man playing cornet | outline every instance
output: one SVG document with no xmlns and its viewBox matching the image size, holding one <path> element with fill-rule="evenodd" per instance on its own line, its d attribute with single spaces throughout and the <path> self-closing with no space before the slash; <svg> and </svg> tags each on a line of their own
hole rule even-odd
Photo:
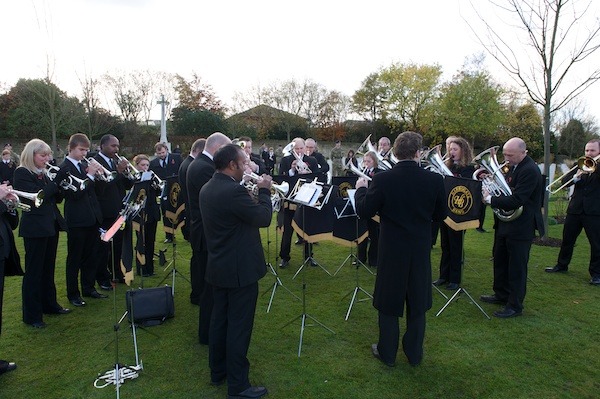
<svg viewBox="0 0 600 399">
<path fill-rule="evenodd" d="M 563 177 L 563 181 L 573 180 L 567 187 L 574 184 L 574 190 L 570 200 L 563 229 L 563 239 L 556 266 L 546 268 L 545 271 L 550 273 L 561 272 L 567 272 L 572 256 L 575 243 L 583 228 L 591 246 L 591 255 L 589 265 L 589 272 L 591 277 L 590 284 L 600 286 L 600 176 L 597 165 L 592 173 L 584 173 L 581 168 L 574 169 Z M 600 139 L 592 139 L 585 145 L 585 157 L 596 158 L 600 153 Z"/>
</svg>

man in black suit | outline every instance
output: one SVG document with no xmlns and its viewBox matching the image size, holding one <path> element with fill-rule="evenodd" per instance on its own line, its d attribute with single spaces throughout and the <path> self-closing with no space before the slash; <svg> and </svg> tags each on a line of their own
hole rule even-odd
<svg viewBox="0 0 600 399">
<path fill-rule="evenodd" d="M 200 305 L 199 316 L 199 343 L 207 345 L 209 340 L 209 329 L 212 305 L 212 290 L 207 288 L 205 280 L 207 257 L 206 239 L 203 228 L 203 219 L 200 212 L 199 199 L 200 190 L 212 177 L 215 171 L 213 156 L 219 148 L 232 142 L 229 138 L 220 132 L 215 132 L 207 138 L 204 150 L 189 166 L 187 172 L 187 189 L 191 223 L 190 228 L 190 241 L 192 249 L 192 257 L 190 261 L 190 270 L 192 290 L 190 296 L 190 302 Z"/>
<path fill-rule="evenodd" d="M 100 139 L 100 151 L 94 157 L 106 170 L 112 172 L 113 179 L 98 179 L 95 185 L 96 194 L 102 215 L 101 229 L 108 230 L 117 219 L 123 207 L 123 199 L 133 184 L 124 174 L 129 165 L 126 159 L 117 160 L 117 156 L 120 146 L 119 140 L 113 135 L 107 134 Z M 112 290 L 111 280 L 118 282 L 124 282 L 124 277 L 120 267 L 121 263 L 122 246 L 124 234 L 131 234 L 131 232 L 119 229 L 114 235 L 111 243 L 100 241 L 96 255 L 97 269 L 96 279 L 102 290 Z"/>
<path fill-rule="evenodd" d="M 266 266 L 259 228 L 269 226 L 272 216 L 272 210 L 270 190 L 271 177 L 263 174 L 263 179 L 258 182 L 258 202 L 252 199 L 245 188 L 239 184 L 249 161 L 241 148 L 234 144 L 229 144 L 216 151 L 214 158 L 216 172 L 211 180 L 205 184 L 200 193 L 200 204 L 208 253 L 208 261 L 206 279 L 213 289 L 214 304 L 210 328 L 209 361 L 211 372 L 211 384 L 220 385 L 227 379 L 229 398 L 258 398 L 268 393 L 265 387 L 251 386 L 248 378 L 249 366 L 247 355 L 252 331 L 258 293 L 258 280 L 266 274 Z M 241 244 L 245 250 L 238 250 Z"/>
<path fill-rule="evenodd" d="M 300 175 L 305 174 L 318 173 L 319 167 L 315 158 L 305 154 L 305 141 L 301 138 L 296 138 L 292 141 L 294 142 L 293 153 L 282 158 L 280 165 L 280 174 L 290 176 Z M 280 252 L 281 261 L 278 267 L 283 268 L 289 266 L 290 257 L 292 233 L 293 231 L 292 222 L 297 204 L 285 200 L 283 212 L 283 231 Z M 304 255 L 306 259 L 310 254 L 310 245 L 305 243 Z"/>
<path fill-rule="evenodd" d="M 83 133 L 75 133 L 69 140 L 69 151 L 68 155 L 60 166 L 61 175 L 67 173 L 79 179 L 88 179 L 85 189 L 74 191 L 65 189 L 64 215 L 67 225 L 67 247 L 66 274 L 67 296 L 72 305 L 79 307 L 86 305 L 80 295 L 96 298 L 105 298 L 106 296 L 96 291 L 95 284 L 97 265 L 95 257 L 100 240 L 99 228 L 102 222 L 102 215 L 95 191 L 95 182 L 97 174 L 101 172 L 100 164 L 96 162 L 88 163 L 82 162 L 88 153 L 90 141 Z M 80 272 L 81 292 L 78 287 L 78 276 Z M 59 182 L 63 179 L 57 177 Z"/>
<path fill-rule="evenodd" d="M 248 165 L 249 169 L 254 173 L 260 176 L 267 173 L 267 169 L 264 161 L 262 156 L 252 153 L 253 146 L 252 145 L 252 141 L 248 136 L 243 136 L 237 139 L 239 145 L 243 148 L 250 161 Z"/>
<path fill-rule="evenodd" d="M 510 165 L 510 170 L 506 177 L 506 181 L 512 192 L 510 195 L 493 196 L 483 187 L 483 200 L 493 208 L 498 208 L 505 211 L 516 211 L 522 207 L 522 213 L 518 216 L 509 219 L 503 220 L 495 216 L 494 263 L 494 270 L 493 295 L 482 295 L 480 299 L 484 302 L 505 305 L 504 309 L 494 312 L 494 316 L 501 318 L 507 318 L 522 315 L 524 297 L 526 292 L 527 274 L 527 268 L 530 251 L 536 228 L 543 235 L 543 224 L 541 212 L 543 183 L 540 171 L 534 160 L 528 156 L 525 142 L 517 136 L 508 140 L 503 147 L 504 160 Z"/>
<path fill-rule="evenodd" d="M 190 226 L 189 225 L 191 222 L 187 189 L 187 171 L 189 166 L 192 162 L 204 149 L 204 147 L 207 139 L 201 138 L 195 141 L 192 146 L 189 155 L 182 162 L 178 174 L 178 178 L 181 189 L 181 198 L 185 205 L 185 222 L 181 228 L 184 239 L 188 241 L 190 240 L 189 235 Z"/>
<path fill-rule="evenodd" d="M 581 169 L 575 169 L 565 175 L 562 180 L 563 184 L 572 179 L 572 183 L 568 186 L 574 185 L 574 190 L 570 200 L 563 229 L 563 239 L 556 266 L 546 268 L 545 271 L 550 273 L 559 272 L 567 272 L 577 238 L 584 228 L 591 250 L 589 266 L 589 272 L 591 277 L 590 284 L 598 286 L 600 282 L 600 172 L 598 166 L 593 173 L 583 173 Z M 600 153 L 600 140 L 594 139 L 588 142 L 585 147 L 585 157 L 596 158 Z"/>
<path fill-rule="evenodd" d="M 167 144 L 159 142 L 155 144 L 155 152 L 156 158 L 150 162 L 150 170 L 154 172 L 160 179 L 165 180 L 170 177 L 177 176 L 182 162 L 181 155 L 169 153 Z M 167 210 L 167 201 L 169 201 L 168 195 L 161 197 L 161 207 L 163 218 L 163 225 L 165 229 L 165 243 L 171 243 L 173 240 L 173 224 L 169 218 L 164 215 Z"/>
<path fill-rule="evenodd" d="M 315 140 L 309 137 L 305 142 L 305 151 L 307 156 L 310 156 L 315 158 L 317 162 L 318 166 L 318 171 L 315 171 L 315 173 L 321 173 L 322 175 L 319 179 L 319 181 L 326 183 L 328 179 L 328 173 L 330 169 L 328 162 L 325 158 L 321 153 L 317 151 L 317 144 Z"/>
<path fill-rule="evenodd" d="M 15 246 L 14 237 L 12 230 L 16 228 L 18 223 L 18 213 L 14 210 L 9 210 L 4 202 L 7 199 L 17 200 L 16 196 L 10 193 L 7 184 L 1 184 L 0 187 L 0 333 L 2 326 L 2 309 L 4 285 L 5 276 L 19 275 L 23 275 L 23 271 L 20 264 L 20 258 Z M 0 360 L 0 375 L 13 370 L 17 367 L 16 363 Z"/>
<path fill-rule="evenodd" d="M 406 331 L 402 340 L 403 350 L 410 364 L 416 366 L 422 361 L 426 318 L 425 313 L 432 307 L 431 268 L 430 256 L 431 246 L 431 221 L 441 222 L 446 216 L 445 190 L 442 176 L 422 169 L 418 166 L 422 144 L 422 135 L 412 132 L 403 132 L 396 138 L 394 145 L 394 155 L 400 160 L 391 170 L 374 174 L 369 185 L 366 179 L 360 178 L 357 182 L 356 200 L 357 212 L 360 217 L 367 219 L 378 213 L 381 221 L 379 243 L 378 270 L 375 285 L 373 305 L 378 311 L 379 325 L 379 342 L 372 345 L 372 354 L 389 367 L 394 366 L 399 345 L 399 317 L 403 317 L 406 306 Z"/>
</svg>

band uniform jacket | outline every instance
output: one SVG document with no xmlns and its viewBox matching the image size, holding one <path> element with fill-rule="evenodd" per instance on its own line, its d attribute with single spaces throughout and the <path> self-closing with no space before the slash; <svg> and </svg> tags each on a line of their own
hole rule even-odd
<svg viewBox="0 0 600 399">
<path fill-rule="evenodd" d="M 580 180 L 574 184 L 574 190 L 569 203 L 567 211 L 568 214 L 583 214 L 592 216 L 596 216 L 600 215 L 600 173 L 597 168 L 594 173 L 586 174 L 582 174 Z M 577 171 L 576 169 L 562 177 L 563 185 L 566 181 L 570 180 Z"/>
<path fill-rule="evenodd" d="M 258 202 L 254 200 L 244 186 L 233 180 L 230 176 L 216 172 L 212 179 L 200 191 L 200 206 L 208 250 L 208 261 L 206 275 L 206 281 L 214 286 L 226 288 L 244 287 L 257 281 L 266 274 L 266 266 L 259 228 L 269 226 L 272 218 L 272 208 L 270 190 L 263 188 L 259 189 Z"/>
<path fill-rule="evenodd" d="M 292 162 L 296 159 L 294 154 L 283 157 L 281 160 L 279 172 L 283 175 L 289 175 L 289 171 L 291 168 Z M 314 157 L 310 156 L 304 155 L 303 160 L 308 166 L 312 173 L 319 173 L 319 166 L 317 161 Z M 293 174 L 296 175 L 297 173 Z"/>
<path fill-rule="evenodd" d="M 190 228 L 190 241 L 193 248 L 198 249 L 206 245 L 204 240 L 203 223 L 200 211 L 199 200 L 199 194 L 201 189 L 212 177 L 215 171 L 215 166 L 213 161 L 206 155 L 201 152 L 196 158 L 188 167 L 186 181 L 187 181 L 188 201 L 190 212 L 191 223 Z"/>
<path fill-rule="evenodd" d="M 25 204 L 30 205 L 31 209 L 27 212 L 22 212 L 21 221 L 19 228 L 19 236 L 31 238 L 52 237 L 56 235 L 58 231 L 66 231 L 67 227 L 66 223 L 57 206 L 63 199 L 63 194 L 57 185 L 49 179 L 45 173 L 38 175 L 23 167 L 19 167 L 15 171 L 14 189 L 31 193 L 36 193 L 42 190 L 44 194 L 44 198 L 40 207 L 35 207 L 32 201 L 25 199 L 21 199 Z"/>
<path fill-rule="evenodd" d="M 90 179 L 84 190 L 79 190 L 75 191 L 69 190 L 64 190 L 65 203 L 64 208 L 64 216 L 68 227 L 88 227 L 102 223 L 102 215 L 95 191 L 95 180 Z M 66 158 L 59 167 L 66 170 L 72 175 L 81 179 L 88 179 L 85 169 L 82 173 L 69 159 Z"/>
<path fill-rule="evenodd" d="M 97 179 L 95 186 L 96 194 L 100 207 L 101 212 L 104 219 L 116 219 L 123 208 L 123 200 L 126 195 L 128 189 L 130 189 L 134 184 L 123 174 L 116 171 L 116 161 L 114 170 L 113 166 L 108 164 L 102 156 L 98 154 L 93 158 L 109 171 L 113 171 L 118 172 L 115 177 L 111 182 L 107 182 Z"/>
<path fill-rule="evenodd" d="M 6 204 L 2 201 L 0 201 L 0 256 L 4 256 L 4 262 L 0 262 L 0 296 L 4 289 L 4 276 L 20 276 L 24 275 L 21 265 L 19 254 L 17 251 L 12 231 L 17 227 L 19 221 L 17 211 L 8 211 Z M 2 328 L 2 301 L 0 301 L 0 333 Z"/>
<path fill-rule="evenodd" d="M 160 164 L 160 158 L 156 157 L 155 159 L 151 160 L 149 165 L 149 169 L 153 171 L 160 179 L 165 180 L 166 178 L 178 175 L 179 169 L 181 165 L 182 161 L 181 155 L 172 153 L 168 153 L 167 157 L 165 159 L 167 165 L 163 168 Z"/>
<path fill-rule="evenodd" d="M 416 315 L 425 313 L 432 306 L 431 265 L 430 255 L 432 238 L 431 229 L 432 221 L 440 222 L 445 218 L 447 210 L 444 185 L 442 176 L 420 168 L 415 161 L 400 161 L 390 170 L 375 174 L 368 188 L 361 188 L 356 191 L 357 214 L 362 218 L 369 218 L 378 213 L 380 217 L 380 225 L 378 267 L 373 300 L 373 306 L 384 314 L 392 316 L 404 316 L 405 299 L 409 301 L 411 313 Z"/>
<path fill-rule="evenodd" d="M 533 240 L 536 229 L 542 236 L 544 232 L 544 228 L 541 210 L 543 198 L 543 182 L 540 170 L 533 159 L 527 155 L 517 166 L 516 169 L 511 168 L 506 177 L 507 182 L 512 191 L 512 195 L 508 196 L 491 197 L 491 204 L 492 208 L 499 208 L 505 210 L 515 210 L 523 205 L 523 212 L 519 217 L 511 221 L 505 222 L 499 221 L 496 217 L 496 234 L 509 237 L 518 240 Z"/>
</svg>

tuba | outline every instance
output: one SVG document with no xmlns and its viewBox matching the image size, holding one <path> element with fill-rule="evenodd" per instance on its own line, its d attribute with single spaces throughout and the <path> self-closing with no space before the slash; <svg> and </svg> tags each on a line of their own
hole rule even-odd
<svg viewBox="0 0 600 399">
<path fill-rule="evenodd" d="M 481 166 L 473 174 L 473 179 L 482 181 L 482 187 L 486 189 L 492 196 L 508 196 L 512 195 L 512 191 L 505 179 L 503 171 L 503 165 L 499 164 L 496 157 L 498 146 L 494 146 L 477 155 L 473 161 Z M 521 214 L 523 210 L 523 205 L 517 209 L 513 210 L 505 210 L 498 208 L 492 208 L 495 215 L 503 222 L 509 222 L 518 218 Z"/>
<path fill-rule="evenodd" d="M 439 174 L 443 176 L 455 176 L 450 170 L 445 163 L 443 158 L 440 154 L 441 148 L 441 144 L 438 144 L 424 153 L 421 158 L 423 160 L 427 162 L 427 166 L 425 166 L 425 169 Z"/>
</svg>

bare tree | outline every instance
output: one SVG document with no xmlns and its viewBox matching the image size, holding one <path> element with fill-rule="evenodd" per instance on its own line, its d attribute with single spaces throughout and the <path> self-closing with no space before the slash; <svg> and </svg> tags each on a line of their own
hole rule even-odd
<svg viewBox="0 0 600 399">
<path fill-rule="evenodd" d="M 497 14 L 497 21 L 492 22 L 493 16 L 484 15 L 479 4 L 469 0 L 482 25 L 482 30 L 467 21 L 467 23 L 478 40 L 486 49 L 524 90 L 533 102 L 543 108 L 544 166 L 544 175 L 549 176 L 551 137 L 551 120 L 553 113 L 565 106 L 600 78 L 600 67 L 589 71 L 582 68 L 583 64 L 600 46 L 600 22 L 596 16 L 592 15 L 592 4 L 591 0 L 579 6 L 579 2 L 575 0 L 488 0 Z M 548 215 L 548 192 L 544 196 L 545 221 L 546 233 L 543 239 L 547 239 Z M 508 26 L 508 30 L 500 26 Z"/>
</svg>

